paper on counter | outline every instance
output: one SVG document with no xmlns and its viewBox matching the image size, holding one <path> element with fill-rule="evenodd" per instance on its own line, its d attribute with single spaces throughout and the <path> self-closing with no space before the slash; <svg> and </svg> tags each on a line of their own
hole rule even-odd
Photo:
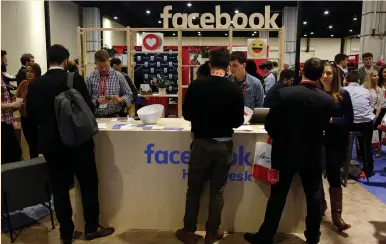
<svg viewBox="0 0 386 244">
<path fill-rule="evenodd" d="M 145 130 L 162 130 L 164 127 L 159 126 L 155 125 L 146 125 L 142 127 L 144 131 Z"/>
<path fill-rule="evenodd" d="M 98 123 L 98 129 L 106 129 L 107 127 L 107 123 Z"/>
<path fill-rule="evenodd" d="M 235 129 L 233 130 L 235 131 L 253 131 L 252 127 L 248 125 L 243 125 L 239 127 Z"/>
<path fill-rule="evenodd" d="M 265 130 L 265 126 L 263 125 L 258 125 L 258 127 L 257 125 L 258 129 L 260 129 Z"/>
<path fill-rule="evenodd" d="M 118 118 L 113 118 L 112 117 L 111 122 L 117 122 L 118 120 Z"/>
</svg>

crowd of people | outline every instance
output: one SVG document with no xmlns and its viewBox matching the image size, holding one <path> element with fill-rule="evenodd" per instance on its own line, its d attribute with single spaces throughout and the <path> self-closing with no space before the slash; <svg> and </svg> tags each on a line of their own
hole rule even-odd
<svg viewBox="0 0 386 244">
<path fill-rule="evenodd" d="M 233 52 L 220 48 L 210 51 L 210 60 L 199 67 L 196 80 L 189 85 L 183 105 L 183 118 L 191 122 L 194 139 L 191 146 L 184 227 L 176 232 L 177 238 L 187 244 L 196 243 L 201 236 L 195 234 L 201 194 L 205 182 L 210 180 L 210 198 L 205 243 L 210 244 L 224 237 L 224 231 L 220 229 L 222 209 L 224 204 L 223 193 L 231 166 L 233 145 L 232 138 L 233 130 L 244 123 L 244 106 L 254 109 L 262 107 L 271 108 L 264 126 L 272 140 L 272 168 L 280 171 L 280 180 L 272 186 L 263 224 L 256 233 L 245 233 L 245 239 L 251 243 L 272 243 L 278 227 L 292 179 L 296 173 L 300 174 L 307 202 L 306 237 L 309 244 L 318 243 L 320 238 L 320 222 L 327 208 L 322 181 L 322 173 L 325 168 L 329 185 L 330 203 L 333 223 L 340 232 L 352 227 L 342 219 L 342 190 L 340 180 L 340 172 L 348 143 L 348 134 L 350 130 L 360 131 L 363 136 L 359 137 L 358 154 L 365 161 L 364 172 L 367 178 L 374 175 L 373 153 L 363 154 L 364 149 L 371 153 L 372 148 L 371 141 L 373 133 L 381 123 L 386 111 L 386 66 L 379 67 L 373 64 L 373 54 L 363 53 L 364 68 L 356 69 L 349 68 L 346 54 L 337 54 L 333 62 L 314 58 L 306 61 L 302 70 L 300 85 L 292 86 L 297 76 L 287 63 L 280 71 L 276 62 L 267 61 L 258 65 L 264 76 L 258 75 L 256 62 L 248 60 L 243 52 Z M 81 95 L 95 116 L 105 118 L 126 116 L 128 111 L 135 103 L 138 91 L 135 84 L 127 74 L 122 73 L 122 61 L 116 58 L 111 59 L 105 49 L 95 52 L 96 69 L 84 78 L 79 73 L 77 60 L 69 61 L 70 54 L 66 48 L 60 45 L 53 45 L 47 49 L 48 70 L 44 75 L 32 54 L 23 54 L 20 60 L 22 65 L 16 77 L 17 89 L 10 84 L 11 79 L 7 75 L 7 51 L 1 50 L 1 78 L 2 142 L 2 164 L 21 160 L 21 150 L 13 125 L 13 112 L 19 109 L 21 126 L 29 147 L 30 158 L 35 158 L 42 154 L 51 166 L 55 208 L 63 243 L 71 243 L 74 227 L 69 192 L 69 187 L 75 174 L 80 184 L 84 211 L 86 239 L 90 240 L 111 235 L 115 228 L 99 226 L 98 178 L 95 162 L 94 143 L 92 139 L 79 146 L 73 147 L 66 146 L 60 137 L 54 106 L 55 97 L 67 90 L 68 71 L 74 73 L 73 86 Z M 380 146 L 375 156 L 379 157 L 382 151 Z"/>
</svg>

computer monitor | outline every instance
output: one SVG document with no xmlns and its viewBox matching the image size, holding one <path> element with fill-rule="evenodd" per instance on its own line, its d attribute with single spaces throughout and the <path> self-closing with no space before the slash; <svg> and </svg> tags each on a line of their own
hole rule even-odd
<svg viewBox="0 0 386 244">
<path fill-rule="evenodd" d="M 250 123 L 253 124 L 264 124 L 266 117 L 269 112 L 269 108 L 254 108 L 252 117 Z"/>
</svg>

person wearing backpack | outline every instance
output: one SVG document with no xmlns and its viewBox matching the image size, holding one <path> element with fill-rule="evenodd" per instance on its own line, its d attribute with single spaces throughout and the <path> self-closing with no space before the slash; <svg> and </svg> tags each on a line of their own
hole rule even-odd
<svg viewBox="0 0 386 244">
<path fill-rule="evenodd" d="M 59 101 L 71 102 L 75 106 L 77 106 L 87 114 L 82 117 L 90 115 L 86 112 L 94 111 L 94 107 L 82 76 L 76 73 L 70 75 L 73 75 L 71 87 L 68 86 L 69 75 L 66 71 L 69 55 L 68 50 L 61 45 L 56 44 L 48 48 L 47 53 L 47 60 L 49 64 L 49 71 L 31 84 L 27 98 L 29 104 L 27 113 L 38 126 L 38 149 L 44 156 L 47 162 L 51 165 L 52 183 L 56 216 L 60 224 L 60 236 L 64 244 L 72 243 L 72 238 L 74 230 L 74 225 L 72 219 L 72 212 L 69 194 L 69 186 L 75 174 L 77 178 L 81 188 L 85 222 L 85 236 L 87 240 L 108 236 L 114 232 L 114 228 L 104 228 L 99 225 L 98 178 L 95 160 L 94 147 L 94 142 L 92 138 L 92 134 L 89 134 L 89 140 L 84 140 L 88 137 L 78 137 L 83 143 L 77 144 L 65 143 L 62 138 L 63 125 L 57 122 L 63 123 L 63 119 L 57 120 L 57 117 L 62 118 L 58 113 L 66 112 L 78 117 L 83 115 L 76 110 L 72 111 L 60 111 L 56 106 L 59 97 Z M 70 125 L 71 121 L 65 121 L 69 128 L 68 132 L 78 136 L 76 127 Z M 67 94 L 72 94 L 77 97 L 61 97 Z M 83 97 L 84 101 L 79 99 L 79 94 Z M 87 104 L 88 111 L 84 108 L 84 104 Z M 59 109 L 68 108 L 64 106 Z M 94 122 L 90 121 L 91 126 Z"/>
</svg>

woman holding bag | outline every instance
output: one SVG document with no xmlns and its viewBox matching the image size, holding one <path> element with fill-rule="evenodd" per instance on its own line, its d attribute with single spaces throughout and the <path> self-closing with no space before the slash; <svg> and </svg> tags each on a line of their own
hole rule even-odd
<svg viewBox="0 0 386 244">
<path fill-rule="evenodd" d="M 333 116 L 330 121 L 330 124 L 326 131 L 326 143 L 325 147 L 326 157 L 326 167 L 327 177 L 330 187 L 329 191 L 330 197 L 332 220 L 335 227 L 340 231 L 349 229 L 352 225 L 345 223 L 341 216 L 342 214 L 342 191 L 340 179 L 340 172 L 341 166 L 345 158 L 346 147 L 348 142 L 348 128 L 353 122 L 353 111 L 351 99 L 349 93 L 342 89 L 339 72 L 337 66 L 334 62 L 326 62 L 321 80 L 319 82 L 319 86 L 327 93 L 331 95 L 335 103 L 335 106 Z M 327 209 L 327 204 L 324 197 L 324 191 L 322 191 L 323 196 L 323 214 Z"/>
</svg>

